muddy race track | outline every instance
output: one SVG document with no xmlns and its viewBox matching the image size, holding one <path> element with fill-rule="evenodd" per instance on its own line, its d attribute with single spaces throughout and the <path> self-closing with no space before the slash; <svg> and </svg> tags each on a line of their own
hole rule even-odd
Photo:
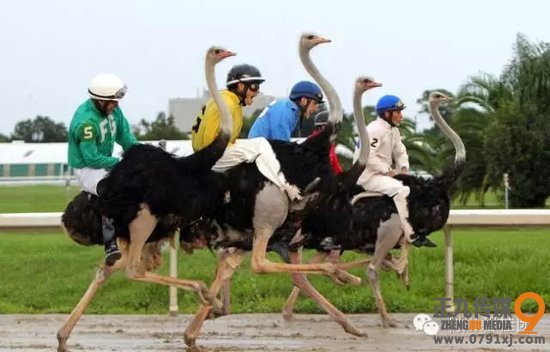
<svg viewBox="0 0 550 352">
<path fill-rule="evenodd" d="M 369 338 L 357 338 L 347 334 L 326 315 L 297 315 L 293 322 L 285 322 L 279 314 L 251 314 L 249 315 L 233 315 L 206 322 L 197 343 L 206 351 L 218 352 L 227 351 L 297 351 L 303 352 L 348 351 L 421 351 L 474 350 L 485 351 L 489 350 L 514 351 L 518 350 L 535 351 L 550 351 L 550 316 L 546 316 L 537 326 L 538 335 L 546 337 L 546 344 L 516 345 L 511 346 L 491 344 L 436 345 L 432 337 L 414 329 L 412 321 L 415 314 L 394 314 L 404 325 L 398 328 L 383 329 L 380 324 L 380 316 L 373 314 L 351 316 L 354 323 L 369 334 Z M 133 315 L 85 315 L 76 327 L 68 341 L 68 345 L 71 351 L 160 351 L 185 351 L 183 339 L 183 331 L 190 320 L 189 314 L 176 317 L 157 315 L 138 316 Z M 28 352 L 55 351 L 57 346 L 56 333 L 63 323 L 67 315 L 0 315 L 0 351 Z"/>
</svg>

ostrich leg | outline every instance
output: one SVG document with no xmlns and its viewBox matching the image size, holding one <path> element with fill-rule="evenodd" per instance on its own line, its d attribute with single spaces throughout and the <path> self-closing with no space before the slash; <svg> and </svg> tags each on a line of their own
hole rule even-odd
<svg viewBox="0 0 550 352">
<path fill-rule="evenodd" d="M 210 296 L 204 282 L 193 280 L 186 280 L 163 276 L 151 272 L 145 271 L 141 263 L 141 256 L 144 244 L 156 225 L 157 221 L 156 217 L 151 214 L 147 206 L 143 203 L 142 208 L 138 213 L 138 216 L 131 222 L 129 227 L 131 240 L 129 245 L 128 254 L 128 264 L 126 268 L 126 275 L 131 280 L 159 284 L 169 286 L 174 286 L 179 288 L 197 293 L 202 303 L 211 304 L 216 301 L 214 297 Z"/>
<path fill-rule="evenodd" d="M 371 262 L 368 266 L 367 271 L 367 278 L 373 290 L 376 304 L 382 318 L 382 323 L 384 327 L 395 327 L 398 325 L 398 321 L 390 317 L 388 313 L 381 293 L 378 274 L 386 256 L 399 240 L 402 234 L 400 219 L 397 214 L 393 214 L 388 220 L 382 223 L 378 229 L 377 239 L 375 252 Z"/>
<path fill-rule="evenodd" d="M 284 306 L 283 305 L 282 314 L 284 319 L 290 321 L 293 319 L 293 311 L 298 297 L 300 292 L 300 287 L 294 286 L 292 291 L 287 299 Z M 370 258 L 365 258 L 350 262 L 346 262 L 336 263 L 338 270 L 347 270 L 353 268 L 362 266 L 369 263 L 373 260 Z M 318 263 L 322 261 L 328 257 L 328 253 L 324 252 L 317 252 L 317 254 L 307 262 L 312 263 Z M 353 280 L 349 282 L 346 282 L 353 285 L 358 285 L 362 282 L 359 280 Z"/>
<path fill-rule="evenodd" d="M 57 335 L 58 345 L 57 352 L 67 352 L 67 341 L 74 327 L 93 298 L 98 289 L 99 289 L 113 272 L 112 267 L 101 266 L 96 273 L 95 277 L 75 308 L 74 308 L 62 327 L 58 330 Z"/>
<path fill-rule="evenodd" d="M 218 294 L 224 283 L 229 280 L 242 262 L 246 253 L 245 251 L 237 250 L 231 254 L 227 251 L 221 255 L 219 261 L 216 276 L 210 288 L 210 294 L 213 298 Z M 202 350 L 196 345 L 196 339 L 205 320 L 208 316 L 213 307 L 210 305 L 202 305 L 199 309 L 192 322 L 188 326 L 184 333 L 184 340 L 188 348 L 188 352 L 197 352 Z"/>
<path fill-rule="evenodd" d="M 291 293 L 287 299 L 283 307 L 282 312 L 283 318 L 288 321 L 293 320 L 293 311 L 300 292 L 300 288 L 298 286 L 294 286 Z M 309 263 L 319 263 L 323 261 L 327 256 L 327 252 L 317 252 L 316 255 L 309 260 Z M 300 248 L 300 253 L 302 250 Z M 297 259 L 300 260 L 301 258 Z M 301 253 L 298 254 L 301 255 Z"/>
<path fill-rule="evenodd" d="M 292 273 L 291 275 L 294 285 L 300 289 L 305 294 L 316 302 L 347 332 L 356 336 L 363 337 L 367 337 L 367 333 L 362 331 L 357 328 L 349 321 L 345 315 L 334 306 L 313 287 L 307 279 L 306 275 L 299 273 Z M 301 252 L 296 253 L 290 253 L 291 261 L 297 263 L 301 261 Z"/>
</svg>

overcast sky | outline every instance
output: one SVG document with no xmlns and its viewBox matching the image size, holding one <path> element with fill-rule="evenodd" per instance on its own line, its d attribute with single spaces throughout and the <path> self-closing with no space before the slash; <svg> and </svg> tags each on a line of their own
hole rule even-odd
<svg viewBox="0 0 550 352">
<path fill-rule="evenodd" d="M 420 108 L 414 103 L 424 90 L 442 87 L 454 91 L 470 76 L 483 72 L 499 74 L 512 55 L 512 46 L 519 31 L 533 41 L 550 41 L 550 2 L 543 0 L 382 1 L 268 0 L 245 1 L 211 0 L 194 1 L 172 0 L 57 0 L 19 0 L 0 2 L 0 133 L 10 134 L 17 122 L 40 114 L 68 124 L 77 106 L 87 98 L 86 89 L 91 78 L 98 72 L 116 73 L 128 84 L 129 92 L 121 105 L 131 123 L 135 124 L 142 118 L 153 120 L 159 111 L 168 111 L 168 99 L 178 97 L 193 97 L 205 86 L 203 60 L 206 49 L 215 44 L 237 52 L 238 56 L 226 60 L 217 67 L 218 87 L 222 88 L 227 71 L 232 65 L 245 62 L 256 65 L 267 80 L 261 89 L 268 95 L 285 96 L 295 81 L 309 78 L 298 60 L 297 45 L 299 35 L 305 31 L 312 31 L 332 39 L 332 43 L 317 47 L 312 53 L 313 60 L 339 93 L 345 110 L 350 111 L 353 82 L 358 75 L 370 75 L 383 83 L 384 87 L 365 94 L 363 104 L 374 104 L 382 94 L 398 94 L 408 106 L 405 116 L 414 117 Z"/>
</svg>

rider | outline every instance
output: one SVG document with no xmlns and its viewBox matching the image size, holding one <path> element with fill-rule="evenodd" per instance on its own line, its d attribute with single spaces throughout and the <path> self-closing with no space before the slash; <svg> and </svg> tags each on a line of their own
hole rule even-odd
<svg viewBox="0 0 550 352">
<path fill-rule="evenodd" d="M 106 177 L 108 171 L 118 163 L 119 159 L 112 156 L 115 141 L 125 150 L 138 143 L 131 130 L 128 122 L 119 106 L 119 101 L 125 96 L 127 88 L 123 81 L 113 74 L 101 74 L 95 75 L 90 84 L 88 90 L 89 98 L 78 107 L 70 123 L 69 131 L 68 158 L 68 165 L 74 169 L 77 180 L 83 190 L 97 196 L 97 187 L 99 182 Z M 111 266 L 121 257 L 116 241 L 112 219 L 102 216 L 102 231 L 106 257 L 105 261 L 106 265 Z"/>
<path fill-rule="evenodd" d="M 261 75 L 260 71 L 254 66 L 246 64 L 242 64 L 232 67 L 228 73 L 226 83 L 227 89 L 220 92 L 220 94 L 227 105 L 231 114 L 233 122 L 232 133 L 230 139 L 230 144 L 235 143 L 242 129 L 243 123 L 243 106 L 248 106 L 252 104 L 254 98 L 259 94 L 260 86 L 265 80 Z M 194 151 L 200 150 L 212 143 L 220 131 L 220 112 L 217 105 L 211 97 L 197 116 L 194 126 L 192 128 L 192 146 Z"/>
<path fill-rule="evenodd" d="M 303 118 L 309 118 L 318 108 L 319 104 L 323 104 L 323 95 L 319 86 L 313 82 L 305 81 L 300 81 L 294 85 L 288 98 L 277 100 L 273 102 L 267 107 L 263 111 L 258 117 L 250 129 L 248 138 L 260 137 L 264 137 L 268 139 L 273 139 L 289 141 L 293 131 L 300 121 L 300 131 Z"/>
<path fill-rule="evenodd" d="M 314 120 L 314 129 L 310 136 L 310 138 L 320 133 L 325 127 L 328 121 L 329 116 L 329 112 L 326 110 L 321 110 L 315 115 Z M 331 166 L 335 174 L 339 174 L 343 172 L 343 169 L 338 159 L 336 152 L 336 147 L 334 143 L 332 143 L 329 152 L 329 157 Z"/>
<path fill-rule="evenodd" d="M 245 139 L 237 140 L 243 126 L 243 106 L 248 106 L 252 104 L 254 98 L 259 94 L 260 86 L 265 80 L 257 68 L 247 64 L 241 64 L 231 68 L 227 76 L 226 84 L 227 88 L 220 93 L 228 107 L 233 120 L 232 133 L 229 141 L 230 145 L 212 169 L 217 172 L 223 172 L 243 162 L 255 162 L 261 173 L 282 190 L 286 192 L 291 200 L 300 199 L 300 191 L 296 186 L 288 183 L 280 168 L 280 164 L 267 140 L 263 138 Z M 220 132 L 220 111 L 211 97 L 199 114 L 192 129 L 192 146 L 194 151 L 198 151 L 211 144 Z"/>
<path fill-rule="evenodd" d="M 406 148 L 402 141 L 398 127 L 403 119 L 402 110 L 406 108 L 401 99 L 393 95 L 385 95 L 379 99 L 376 105 L 377 118 L 366 126 L 370 140 L 370 155 L 365 170 L 356 182 L 366 190 L 383 193 L 393 198 L 401 223 L 405 237 L 410 241 L 414 231 L 408 220 L 408 211 L 407 198 L 410 192 L 409 187 L 392 177 L 399 173 L 407 174 L 409 169 L 409 160 Z M 355 160 L 358 156 L 358 150 L 356 150 Z"/>
</svg>

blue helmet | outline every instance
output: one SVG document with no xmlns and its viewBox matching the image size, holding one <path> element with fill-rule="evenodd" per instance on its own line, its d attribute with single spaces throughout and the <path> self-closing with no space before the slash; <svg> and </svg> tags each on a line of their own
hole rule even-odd
<svg viewBox="0 0 550 352">
<path fill-rule="evenodd" d="M 319 86 L 313 82 L 307 81 L 300 81 L 294 85 L 290 93 L 289 98 L 292 100 L 296 100 L 302 97 L 304 97 L 316 100 L 319 104 L 323 103 L 323 95 L 321 90 Z"/>
<path fill-rule="evenodd" d="M 401 110 L 405 109 L 406 107 L 399 97 L 392 95 L 385 95 L 379 99 L 376 105 L 376 110 L 377 114 L 382 114 L 386 111 L 390 111 Z"/>
</svg>

